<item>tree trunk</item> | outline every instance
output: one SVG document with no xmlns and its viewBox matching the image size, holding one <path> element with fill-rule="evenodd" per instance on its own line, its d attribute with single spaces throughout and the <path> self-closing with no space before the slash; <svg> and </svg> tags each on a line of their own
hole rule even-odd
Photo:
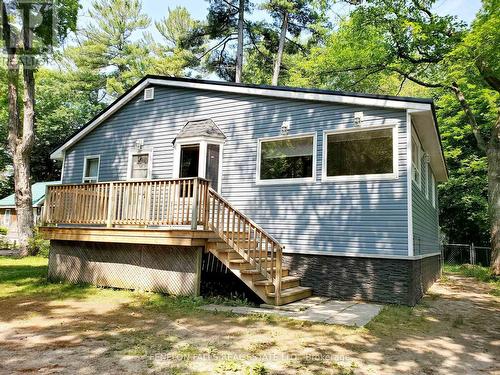
<svg viewBox="0 0 500 375">
<path fill-rule="evenodd" d="M 490 223 L 491 266 L 492 273 L 500 276 L 500 110 L 495 124 L 491 133 L 491 138 L 487 146 L 482 136 L 474 115 L 469 105 L 457 83 L 453 82 L 450 88 L 455 94 L 472 128 L 479 149 L 486 153 L 488 162 L 488 204 Z"/>
<path fill-rule="evenodd" d="M 289 15 L 287 11 L 284 11 L 279 42 L 278 50 L 274 67 L 272 81 L 272 85 L 277 86 L 278 84 L 279 75 L 282 61 L 284 47 L 286 39 L 286 35 L 288 27 L 288 17 Z"/>
<path fill-rule="evenodd" d="M 242 78 L 243 58 L 243 42 L 244 20 L 244 12 L 245 0 L 239 0 L 239 10 L 238 27 L 237 50 L 236 59 L 236 63 L 235 82 L 240 83 Z"/>
<path fill-rule="evenodd" d="M 23 102 L 23 117 L 22 132 L 20 128 L 19 113 L 17 113 L 16 120 L 13 120 L 9 135 L 9 142 L 12 152 L 14 171 L 15 195 L 18 233 L 20 249 L 20 255 L 24 256 L 28 255 L 29 249 L 29 241 L 33 236 L 33 230 L 34 222 L 32 204 L 32 197 L 30 171 L 30 158 L 31 152 L 34 142 L 34 109 L 35 95 L 34 62 L 29 54 L 32 50 L 32 31 L 30 28 L 29 18 L 30 16 L 29 7 L 23 11 L 23 45 L 24 49 L 23 72 L 24 91 Z M 16 96 L 15 102 L 9 94 L 9 108 L 13 102 L 17 106 L 17 84 L 15 90 Z M 17 65 L 17 75 L 20 70 Z M 17 64 L 17 56 L 14 57 Z"/>
<path fill-rule="evenodd" d="M 488 159 L 488 195 L 491 225 L 491 270 L 496 275 L 500 275 L 500 109 L 496 123 L 492 131 L 487 153 Z"/>
</svg>

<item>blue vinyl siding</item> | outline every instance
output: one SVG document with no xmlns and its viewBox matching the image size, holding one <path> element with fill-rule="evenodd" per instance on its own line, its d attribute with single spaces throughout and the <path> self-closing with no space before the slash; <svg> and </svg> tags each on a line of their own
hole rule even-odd
<svg viewBox="0 0 500 375">
<path fill-rule="evenodd" d="M 155 100 L 144 102 L 141 93 L 66 152 L 64 167 L 64 183 L 78 183 L 82 181 L 84 155 L 97 155 L 101 157 L 99 181 L 126 180 L 129 153 L 138 139 L 144 139 L 144 149 L 153 149 L 153 163 L 152 178 L 172 178 L 173 139 L 189 119 L 211 118 L 227 136 L 223 151 L 222 195 L 282 242 L 290 252 L 356 253 L 407 256 L 408 252 L 407 231 L 407 161 L 406 157 L 407 127 L 405 110 L 368 107 L 275 98 L 181 88 L 155 87 Z M 397 124 L 398 133 L 399 178 L 392 180 L 353 182 L 322 182 L 323 131 L 352 127 L 355 111 L 364 111 L 364 126 Z M 316 180 L 311 183 L 274 185 L 255 185 L 258 138 L 278 136 L 283 121 L 291 121 L 290 135 L 315 132 L 317 137 L 316 162 Z"/>
<path fill-rule="evenodd" d="M 440 251 L 439 244 L 438 199 L 436 190 L 436 207 L 433 207 L 432 200 L 432 192 L 431 177 L 432 171 L 430 167 L 425 165 L 425 161 L 421 159 L 421 184 L 420 188 L 414 181 L 412 184 L 412 201 L 413 243 L 415 255 L 422 255 L 439 252 Z M 426 195 L 426 185 L 429 190 L 428 198 Z"/>
</svg>

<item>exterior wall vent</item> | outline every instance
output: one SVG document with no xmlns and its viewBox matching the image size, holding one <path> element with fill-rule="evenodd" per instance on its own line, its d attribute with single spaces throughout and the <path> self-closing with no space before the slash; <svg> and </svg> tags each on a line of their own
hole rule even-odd
<svg viewBox="0 0 500 375">
<path fill-rule="evenodd" d="M 144 91 L 144 101 L 154 100 L 154 88 L 146 88 Z"/>
</svg>

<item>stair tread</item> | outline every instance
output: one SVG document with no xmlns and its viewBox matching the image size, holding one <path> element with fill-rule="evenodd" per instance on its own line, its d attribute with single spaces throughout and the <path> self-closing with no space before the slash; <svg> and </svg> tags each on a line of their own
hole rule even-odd
<svg viewBox="0 0 500 375">
<path fill-rule="evenodd" d="M 239 271 L 246 274 L 259 274 L 260 272 L 260 270 L 256 269 L 248 269 L 244 270 Z M 288 271 L 288 269 L 284 268 L 283 267 L 282 271 Z M 270 272 L 271 270 L 271 268 L 267 268 L 267 271 Z M 275 270 L 276 270 L 276 268 L 272 268 Z"/>
<path fill-rule="evenodd" d="M 296 276 L 285 276 L 281 278 L 282 282 L 283 283 L 296 281 L 300 281 L 300 277 Z M 269 280 L 266 279 L 266 280 L 255 281 L 254 284 L 259 286 L 266 285 L 273 285 L 273 283 Z"/>
<path fill-rule="evenodd" d="M 240 259 L 230 259 L 230 263 L 251 263 L 246 260 L 242 258 Z M 269 263 L 271 260 L 269 257 L 268 259 Z"/>
<path fill-rule="evenodd" d="M 291 288 L 283 290 L 282 291 L 280 295 L 281 299 L 282 298 L 302 293 L 308 291 L 312 291 L 312 288 L 308 287 L 299 286 L 297 287 Z M 270 297 L 275 297 L 275 293 L 274 292 L 270 292 L 266 294 Z"/>
</svg>

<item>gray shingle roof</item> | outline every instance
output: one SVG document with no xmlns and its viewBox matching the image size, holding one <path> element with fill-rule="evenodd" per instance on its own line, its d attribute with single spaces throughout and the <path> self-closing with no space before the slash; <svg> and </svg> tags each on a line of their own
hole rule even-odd
<svg viewBox="0 0 500 375">
<path fill-rule="evenodd" d="M 214 122 L 213 120 L 209 119 L 204 119 L 202 120 L 188 121 L 178 134 L 175 139 L 178 139 L 192 137 L 205 137 L 225 139 L 226 137 L 224 134 Z"/>
</svg>

